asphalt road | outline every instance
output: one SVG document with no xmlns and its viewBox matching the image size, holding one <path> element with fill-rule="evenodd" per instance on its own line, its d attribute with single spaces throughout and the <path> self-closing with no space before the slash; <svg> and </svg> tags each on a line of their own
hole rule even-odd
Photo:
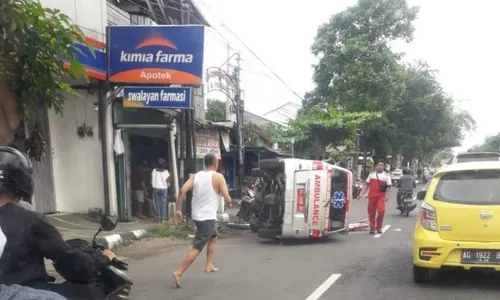
<svg viewBox="0 0 500 300">
<path fill-rule="evenodd" d="M 335 236 L 325 242 L 306 242 L 282 245 L 263 241 L 249 232 L 220 240 L 216 251 L 215 264 L 220 270 L 216 273 L 208 274 L 204 272 L 204 252 L 185 274 L 182 289 L 175 289 L 171 274 L 185 255 L 187 248 L 180 248 L 168 253 L 130 262 L 130 275 L 135 281 L 132 294 L 133 299 L 148 300 L 200 299 L 209 300 L 233 299 L 242 300 L 268 299 L 279 300 L 283 299 L 292 300 L 341 299 L 353 300 L 370 299 L 398 300 L 405 299 L 450 299 L 461 300 L 479 298 L 483 300 L 496 299 L 500 296 L 500 279 L 485 275 L 460 272 L 440 274 L 434 283 L 419 286 L 412 281 L 412 266 L 411 237 L 417 211 L 412 212 L 409 218 L 400 216 L 395 208 L 395 197 L 389 201 L 385 224 L 390 225 L 383 235 L 375 237 L 364 232 Z M 366 199 L 360 202 L 354 201 L 351 216 L 351 222 L 366 217 Z"/>
</svg>

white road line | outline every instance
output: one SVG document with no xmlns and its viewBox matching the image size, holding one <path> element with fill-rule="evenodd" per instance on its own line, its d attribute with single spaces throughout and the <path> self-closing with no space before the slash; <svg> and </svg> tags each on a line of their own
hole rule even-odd
<svg viewBox="0 0 500 300">
<path fill-rule="evenodd" d="M 392 226 L 390 225 L 385 225 L 382 229 L 382 233 L 374 235 L 374 238 L 379 238 Z"/>
<path fill-rule="evenodd" d="M 308 296 L 305 300 L 317 300 L 334 284 L 341 276 L 341 274 L 332 274 L 329 278 L 324 281 L 313 293 Z"/>
</svg>

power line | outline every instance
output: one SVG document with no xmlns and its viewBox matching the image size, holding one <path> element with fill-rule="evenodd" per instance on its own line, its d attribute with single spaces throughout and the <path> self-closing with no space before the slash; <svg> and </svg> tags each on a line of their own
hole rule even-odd
<svg viewBox="0 0 500 300">
<path fill-rule="evenodd" d="M 259 57 L 238 35 L 231 30 L 228 26 L 221 22 L 221 26 L 239 41 L 261 64 L 271 72 L 273 76 L 277 78 L 285 87 L 299 99 L 302 101 L 305 100 L 287 84 L 280 76 Z M 207 27 L 217 34 L 221 38 L 216 40 L 222 44 L 227 47 L 228 45 L 231 51 L 238 52 L 233 48 L 229 44 L 229 39 L 227 38 L 218 30 L 212 26 L 211 27 Z M 131 0 L 122 0 L 123 2 L 131 4 L 138 6 L 146 11 L 150 11 L 152 15 L 156 13 L 149 10 L 151 9 Z M 166 8 L 172 10 L 181 12 L 182 10 L 176 7 L 169 5 L 164 4 L 160 7 Z M 193 17 L 198 23 L 203 24 L 203 22 L 193 14 L 190 14 L 190 17 Z M 200 0 L 200 1 L 207 10 L 212 11 L 204 1 Z M 269 78 L 268 75 L 261 71 L 263 75 Z M 161 15 L 156 14 L 157 17 L 162 18 Z M 224 41 L 228 43 L 224 45 Z M 253 74 L 257 75 L 254 71 Z M 215 38 L 214 36 L 211 37 Z"/>
<path fill-rule="evenodd" d="M 280 76 L 270 67 L 246 44 L 231 28 L 222 22 L 221 21 L 221 26 L 225 29 L 239 41 L 256 59 L 274 75 L 286 88 L 298 98 L 302 101 L 304 100 L 302 96 L 301 96 L 296 92 L 283 80 L 281 76 Z M 197 0 L 204 5 L 207 10 L 211 11 L 211 8 L 202 0 Z"/>
</svg>

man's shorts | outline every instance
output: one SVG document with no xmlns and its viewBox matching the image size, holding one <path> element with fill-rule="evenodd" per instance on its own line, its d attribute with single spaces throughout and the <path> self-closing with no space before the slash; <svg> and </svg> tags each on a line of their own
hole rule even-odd
<svg viewBox="0 0 500 300">
<path fill-rule="evenodd" d="M 134 190 L 135 200 L 140 203 L 144 203 L 144 191 L 142 190 Z"/>
<path fill-rule="evenodd" d="M 217 225 L 216 220 L 210 220 L 198 221 L 194 220 L 195 225 L 196 227 L 196 231 L 195 236 L 193 242 L 193 248 L 199 250 L 199 251 L 203 250 L 203 249 L 210 239 L 218 237 Z"/>
</svg>

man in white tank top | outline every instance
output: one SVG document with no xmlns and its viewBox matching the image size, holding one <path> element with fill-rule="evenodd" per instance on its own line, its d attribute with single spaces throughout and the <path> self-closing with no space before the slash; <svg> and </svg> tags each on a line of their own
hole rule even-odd
<svg viewBox="0 0 500 300">
<path fill-rule="evenodd" d="M 231 200 L 224 176 L 216 171 L 218 166 L 218 160 L 213 154 L 207 154 L 204 158 L 205 169 L 197 173 L 187 180 L 180 190 L 176 205 L 177 209 L 175 218 L 177 223 L 181 223 L 183 219 L 182 212 L 182 204 L 188 191 L 193 190 L 192 205 L 192 218 L 196 227 L 196 231 L 193 246 L 180 266 L 173 274 L 174 279 L 177 287 L 181 287 L 181 279 L 183 274 L 187 269 L 195 260 L 208 242 L 207 257 L 205 269 L 206 273 L 215 272 L 219 269 L 214 267 L 212 262 L 217 235 L 218 235 L 216 226 L 217 212 L 220 197 L 221 193 L 227 205 L 231 207 Z"/>
</svg>

